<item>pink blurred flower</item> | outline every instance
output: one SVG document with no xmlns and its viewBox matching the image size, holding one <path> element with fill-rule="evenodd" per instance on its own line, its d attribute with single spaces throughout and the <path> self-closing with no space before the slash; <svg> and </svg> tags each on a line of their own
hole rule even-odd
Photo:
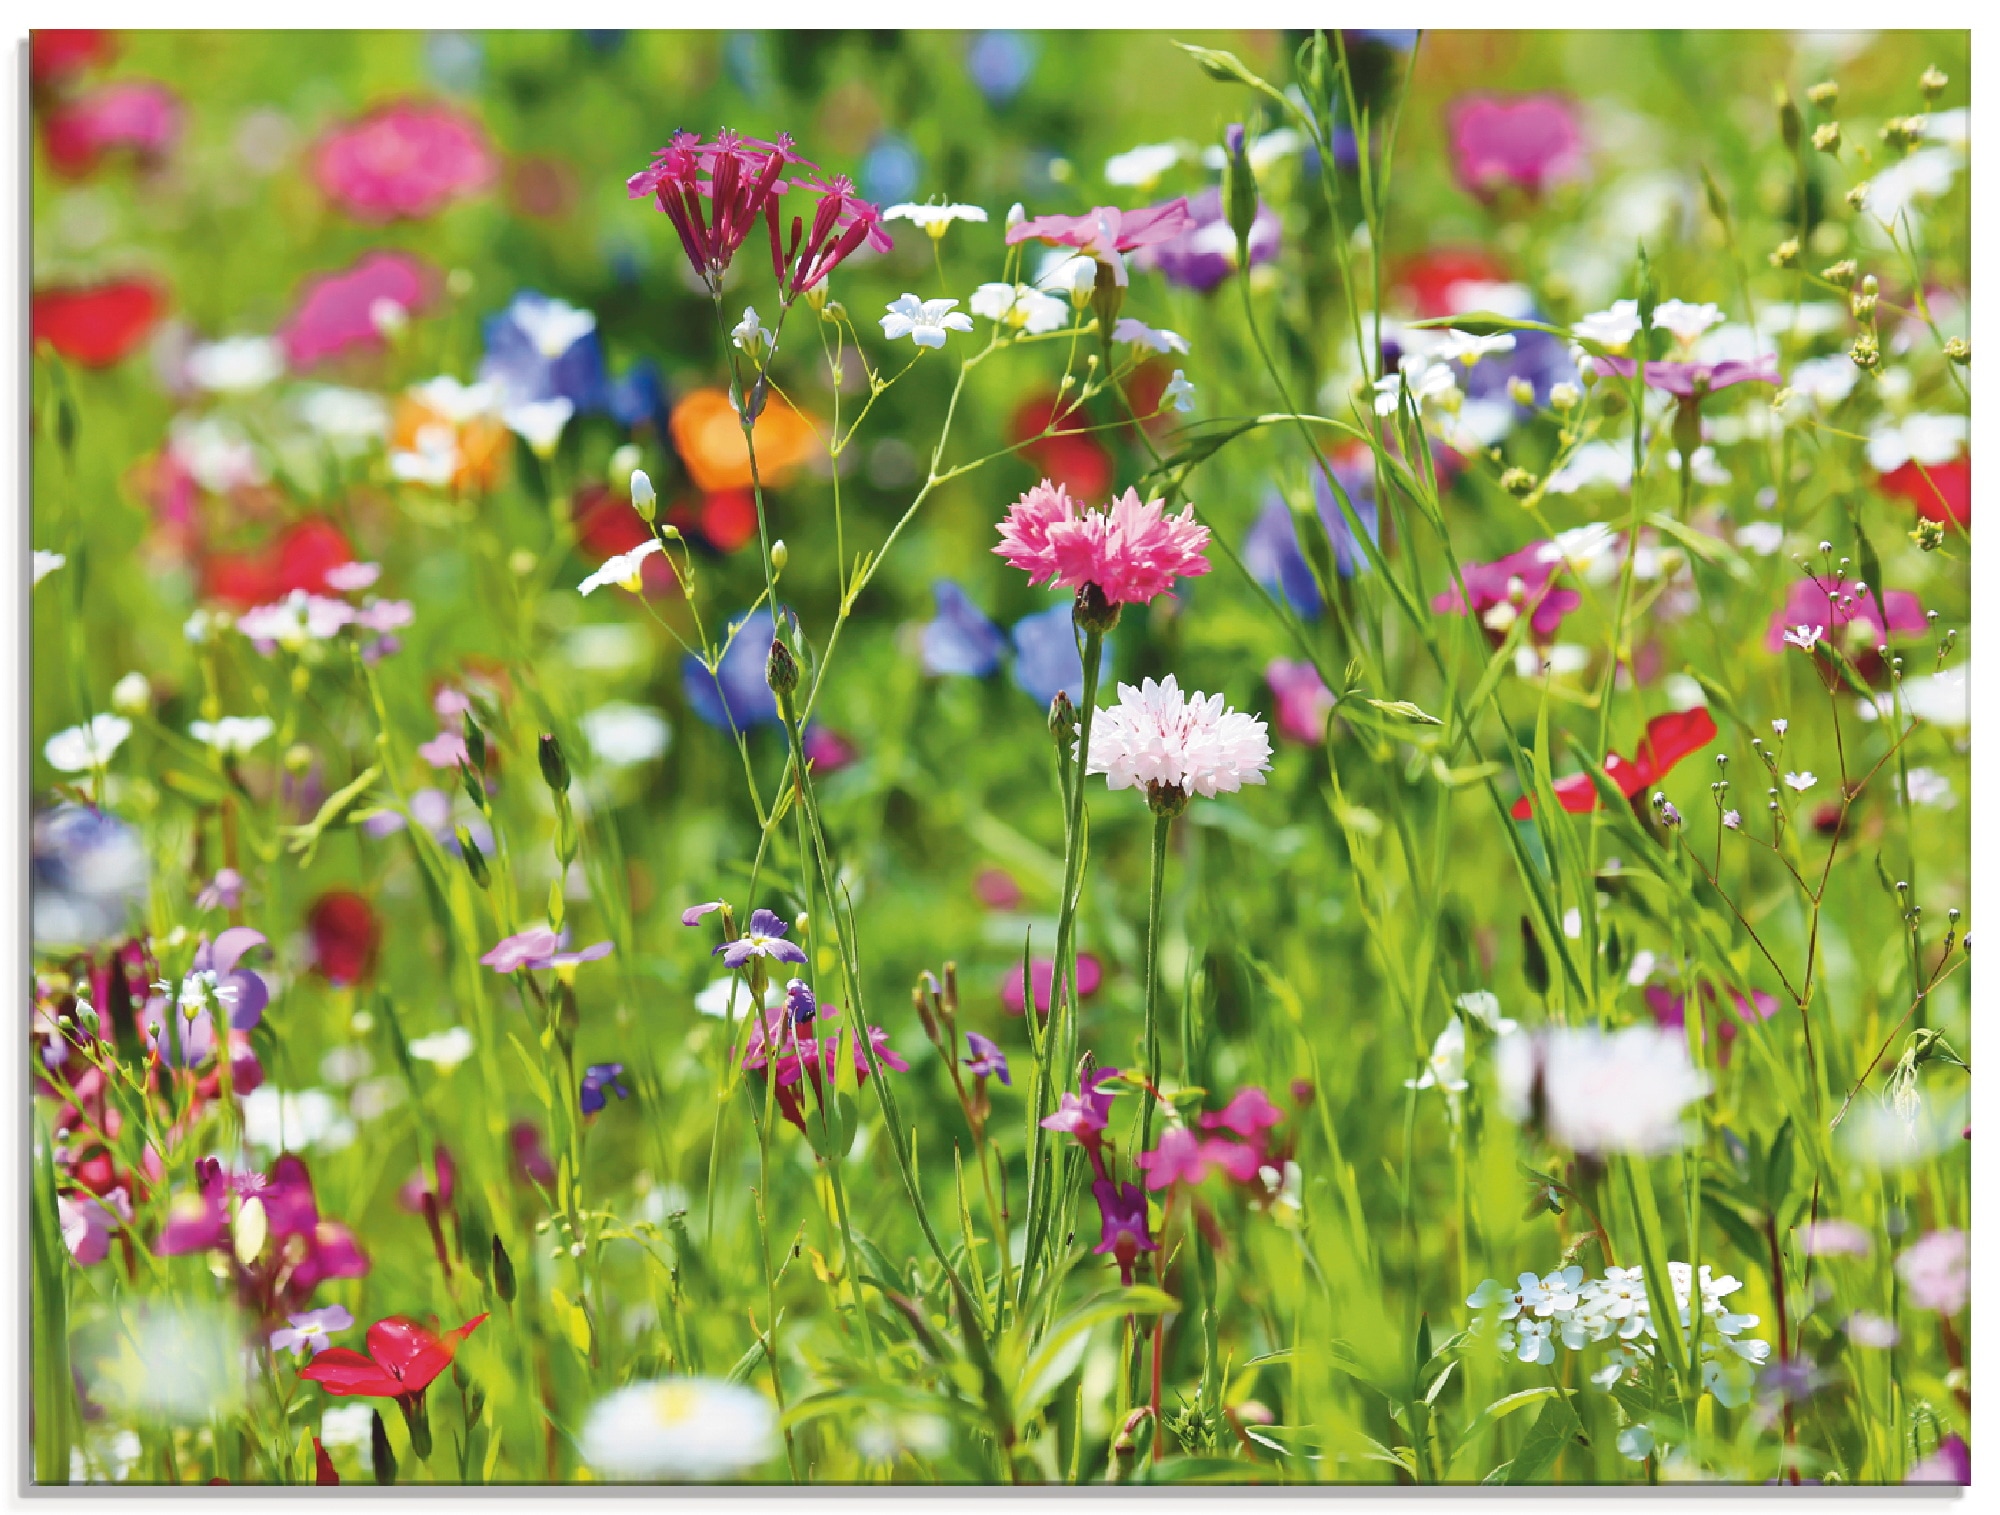
<svg viewBox="0 0 2000 1515">
<path fill-rule="evenodd" d="M 1020 497 L 998 528 L 1002 543 L 993 550 L 1012 565 L 1028 573 L 1031 586 L 1049 581 L 1074 590 L 1093 583 L 1112 604 L 1144 603 L 1171 589 L 1176 577 L 1197 577 L 1210 571 L 1205 552 L 1210 533 L 1194 520 L 1191 504 L 1177 516 L 1166 516 L 1161 500 L 1142 501 L 1131 488 L 1102 511 L 1078 506 L 1063 486 L 1044 481 Z"/>
<path fill-rule="evenodd" d="M 1265 677 L 1276 702 L 1276 715 L 1279 733 L 1287 739 L 1309 745 L 1317 745 L 1324 739 L 1326 717 L 1337 702 L 1311 662 L 1276 659 L 1266 665 Z"/>
<path fill-rule="evenodd" d="M 1256 1148 L 1218 1138 L 1200 1137 L 1185 1128 L 1172 1128 L 1162 1133 L 1157 1150 L 1136 1155 L 1134 1165 L 1147 1173 L 1146 1188 L 1156 1190 L 1177 1182 L 1194 1186 L 1207 1178 L 1211 1170 L 1219 1170 L 1238 1182 L 1250 1182 L 1263 1162 Z"/>
<path fill-rule="evenodd" d="M 413 315 L 432 304 L 438 281 L 436 272 L 421 260 L 404 252 L 378 251 L 366 253 L 349 267 L 308 280 L 294 310 L 277 333 L 293 368 L 303 368 L 354 347 L 377 348 L 383 343 L 380 318 L 389 305 Z"/>
<path fill-rule="evenodd" d="M 434 769 L 454 769 L 461 763 L 470 763 L 470 757 L 465 738 L 457 732 L 441 731 L 433 738 L 417 747 L 417 754 Z"/>
<path fill-rule="evenodd" d="M 1019 885 L 1005 870 L 990 867 L 980 871 L 974 881 L 974 892 L 978 899 L 990 909 L 1008 911 L 1018 909 L 1024 897 Z"/>
<path fill-rule="evenodd" d="M 1929 624 L 1918 597 L 1909 591 L 1880 591 L 1872 586 L 1861 592 L 1854 583 L 1837 578 L 1812 578 L 1794 582 L 1784 606 L 1774 613 L 1767 628 L 1766 645 L 1768 652 L 1783 652 L 1786 633 L 1802 626 L 1816 628 L 1821 636 L 1845 648 L 1858 635 L 1846 629 L 1856 625 L 1866 628 L 1865 651 L 1885 643 L 1892 634 L 1924 634 Z"/>
<path fill-rule="evenodd" d="M 127 148 L 147 159 L 159 159 L 169 152 L 181 134 L 184 111 L 176 95 L 166 85 L 144 80 L 124 80 L 102 86 L 54 108 L 45 120 L 45 142 L 51 162 L 64 175 L 81 175 L 93 170 L 103 152 Z"/>
<path fill-rule="evenodd" d="M 1908 1290 L 1910 1302 L 1919 1309 L 1934 1310 L 1949 1317 L 1964 1310 L 1969 1300 L 1970 1278 L 1968 1241 L 1964 1232 L 1952 1229 L 1929 1233 L 1898 1256 L 1895 1265 Z"/>
<path fill-rule="evenodd" d="M 1206 1112 L 1199 1118 L 1203 1129 L 1230 1131 L 1248 1140 L 1256 1140 L 1259 1133 L 1279 1124 L 1284 1118 L 1282 1112 L 1272 1103 L 1263 1089 L 1257 1086 L 1248 1086 L 1236 1093 L 1221 1112 Z"/>
<path fill-rule="evenodd" d="M 812 772 L 821 777 L 830 775 L 852 764 L 859 757 L 858 749 L 845 737 L 821 725 L 815 724 L 808 727 L 803 734 L 803 747 Z"/>
<path fill-rule="evenodd" d="M 403 1209 L 421 1214 L 425 1195 L 430 1194 L 439 1210 L 450 1207 L 455 1190 L 455 1164 L 447 1148 L 439 1144 L 434 1150 L 435 1188 L 432 1169 L 421 1164 L 398 1191 L 398 1203 Z"/>
<path fill-rule="evenodd" d="M 1536 195 L 1559 183 L 1582 177 L 1585 169 L 1584 144 L 1574 105 L 1555 94 L 1533 94 L 1509 98 L 1487 95 L 1464 96 L 1449 108 L 1449 128 L 1456 175 L 1461 186 L 1478 197 L 1489 198 L 1510 185 Z"/>
<path fill-rule="evenodd" d="M 1867 1255 L 1871 1247 L 1868 1233 L 1854 1222 L 1830 1218 L 1797 1228 L 1799 1248 L 1806 1256 Z"/>
<path fill-rule="evenodd" d="M 132 1213 L 129 1199 L 124 1188 L 116 1188 L 102 1198 L 87 1191 L 71 1195 L 58 1195 L 57 1204 L 62 1236 L 66 1247 L 79 1266 L 92 1266 L 103 1260 L 108 1253 L 111 1235 L 131 1221 Z"/>
<path fill-rule="evenodd" d="M 1472 598 L 1472 608 L 1497 646 L 1518 613 L 1531 613 L 1530 628 L 1537 642 L 1545 642 L 1559 630 L 1563 616 L 1581 605 L 1581 594 L 1574 589 L 1553 587 L 1555 575 L 1567 562 L 1551 543 L 1536 542 L 1492 563 L 1467 563 L 1461 568 L 1465 586 Z M 1456 585 L 1433 598 L 1434 611 L 1462 614 L 1466 607 Z"/>
<path fill-rule="evenodd" d="M 320 143 L 314 155 L 313 175 L 325 195 L 353 219 L 375 223 L 401 218 L 421 219 L 435 214 L 452 202 L 491 187 L 498 175 L 498 158 L 479 123 L 444 104 L 418 101 L 396 101 L 332 130 Z"/>
<path fill-rule="evenodd" d="M 1054 961 L 1049 958 L 1037 958 L 1031 963 L 1036 1007 L 1041 1014 L 1048 1014 L 1054 977 Z M 1096 991 L 1102 979 L 1102 968 L 1099 960 L 1089 953 L 1078 953 L 1076 960 L 1077 989 L 1080 996 L 1087 997 Z M 1026 1002 L 1021 968 L 1017 963 L 1009 972 L 1003 984 L 1002 993 L 1003 1004 L 1009 1014 L 1025 1014 Z"/>
<path fill-rule="evenodd" d="M 1943 1438 L 1932 1455 L 1911 1466 L 1904 1483 L 1938 1483 L 1970 1485 L 1970 1456 L 1968 1443 L 1953 1433 Z"/>
<path fill-rule="evenodd" d="M 1185 196 L 1150 207 L 1128 211 L 1115 207 L 1097 207 L 1081 216 L 1051 215 L 1025 221 L 1008 229 L 1005 242 L 1010 246 L 1029 240 L 1075 248 L 1112 269 L 1120 287 L 1129 282 L 1123 254 L 1145 246 L 1168 242 L 1195 228 L 1196 223 Z"/>
</svg>

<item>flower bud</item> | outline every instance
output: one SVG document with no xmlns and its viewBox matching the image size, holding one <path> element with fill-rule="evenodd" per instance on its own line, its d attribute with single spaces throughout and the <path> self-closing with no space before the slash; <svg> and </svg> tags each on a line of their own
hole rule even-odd
<svg viewBox="0 0 2000 1515">
<path fill-rule="evenodd" d="M 455 834 L 468 871 L 479 888 L 485 890 L 490 888 L 491 880 L 489 869 L 482 853 L 466 827 L 462 825 L 455 828 Z"/>
<path fill-rule="evenodd" d="M 1100 340 L 1108 344 L 1124 300 L 1125 290 L 1118 282 L 1114 269 L 1107 263 L 1099 262 L 1096 267 L 1090 302 L 1098 323 Z"/>
<path fill-rule="evenodd" d="M 515 1275 L 511 1259 L 499 1234 L 494 1234 L 492 1241 L 491 1253 L 493 1282 L 496 1292 L 503 1301 L 510 1302 L 514 1299 L 516 1290 Z"/>
<path fill-rule="evenodd" d="M 1934 100 L 1942 94 L 1949 83 L 1949 77 L 1933 66 L 1927 68 L 1920 77 L 1919 88 L 1927 99 Z"/>
<path fill-rule="evenodd" d="M 771 548 L 771 561 L 774 574 L 782 573 L 788 564 L 789 554 L 787 546 L 783 539 L 778 539 Z"/>
<path fill-rule="evenodd" d="M 1561 413 L 1572 410 L 1581 402 L 1582 396 L 1577 386 L 1565 382 L 1555 384 L 1550 391 L 1550 406 Z"/>
<path fill-rule="evenodd" d="M 1074 625 L 1088 632 L 1107 633 L 1115 627 L 1120 617 L 1121 605 L 1109 600 L 1098 585 L 1087 582 L 1077 590 L 1072 612 Z"/>
<path fill-rule="evenodd" d="M 1841 129 L 1839 123 L 1830 121 L 1815 128 L 1812 139 L 1812 143 L 1815 150 L 1832 155 L 1837 155 L 1841 145 Z"/>
<path fill-rule="evenodd" d="M 1777 105 L 1781 138 L 1788 153 L 1796 153 L 1800 141 L 1802 121 L 1797 105 L 1781 84 L 1777 90 Z"/>
<path fill-rule="evenodd" d="M 1942 545 L 1945 533 L 1941 523 L 1923 518 L 1909 534 L 1910 539 L 1923 552 L 1934 552 Z"/>
<path fill-rule="evenodd" d="M 536 555 L 528 548 L 518 548 L 510 555 L 508 561 L 509 568 L 517 577 L 526 578 L 534 573 L 538 565 Z"/>
<path fill-rule="evenodd" d="M 1893 149 L 1906 152 L 1916 146 L 1923 138 L 1926 124 L 1923 117 L 1903 117 L 1891 119 L 1884 124 L 1880 134 L 1883 142 Z"/>
<path fill-rule="evenodd" d="M 538 757 L 540 769 L 545 782 L 553 793 L 564 794 L 570 785 L 571 774 L 557 737 L 552 733 L 542 733 L 538 743 Z"/>
<path fill-rule="evenodd" d="M 1852 259 L 1843 259 L 1822 270 L 1821 277 L 1831 283 L 1851 287 L 1858 272 L 1857 263 Z"/>
<path fill-rule="evenodd" d="M 635 509 L 642 519 L 649 523 L 654 520 L 657 512 L 657 494 L 649 477 L 643 470 L 635 469 L 631 471 L 629 486 L 630 496 Z"/>
<path fill-rule="evenodd" d="M 1822 108 L 1830 108 L 1837 103 L 1839 88 L 1838 83 L 1831 81 L 1822 81 L 1808 88 L 1806 94 L 1809 102 Z"/>
<path fill-rule="evenodd" d="M 152 687 L 143 674 L 133 671 L 121 678 L 113 687 L 111 694 L 111 704 L 114 711 L 127 715 L 143 714 L 150 709 L 152 698 Z"/>
<path fill-rule="evenodd" d="M 1539 482 L 1535 474 L 1521 467 L 1510 467 L 1502 473 L 1499 481 L 1503 490 L 1516 499 L 1525 499 L 1534 492 Z"/>
<path fill-rule="evenodd" d="M 1952 337 L 1946 341 L 1943 351 L 1948 361 L 1962 367 L 1970 365 L 1970 345 L 1968 339 L 1961 337 Z"/>
<path fill-rule="evenodd" d="M 1225 135 L 1226 155 L 1224 169 L 1223 197 L 1229 224 L 1236 240 L 1236 262 L 1239 269 L 1248 269 L 1250 239 L 1258 206 L 1258 196 L 1254 173 L 1247 158 L 1244 129 L 1240 123 L 1230 125 Z"/>
<path fill-rule="evenodd" d="M 1527 378 L 1517 375 L 1508 379 L 1507 390 L 1510 398 L 1518 405 L 1531 408 L 1536 402 L 1533 384 Z"/>
<path fill-rule="evenodd" d="M 782 638 L 774 635 L 767 660 L 766 676 L 768 688 L 782 700 L 796 690 L 800 679 L 800 671 L 796 660 Z"/>
<path fill-rule="evenodd" d="M 1783 241 L 1769 254 L 1769 261 L 1772 267 L 1783 269 L 1797 267 L 1800 250 L 1800 244 L 1796 238 Z"/>
<path fill-rule="evenodd" d="M 294 775 L 304 774 L 311 766 L 315 755 L 312 748 L 304 743 L 294 743 L 283 753 L 282 764 L 286 771 Z"/>
<path fill-rule="evenodd" d="M 387 1436 L 385 1423 L 379 1410 L 371 1411 L 370 1445 L 372 1470 L 375 1481 L 378 1485 L 389 1486 L 394 1484 L 397 1476 L 397 1465 Z"/>
<path fill-rule="evenodd" d="M 487 757 L 487 743 L 483 729 L 468 711 L 463 717 L 463 736 L 467 751 L 469 764 L 474 770 L 484 773 Z"/>
<path fill-rule="evenodd" d="M 1056 741 L 1061 752 L 1066 756 L 1070 745 L 1077 738 L 1078 712 L 1066 689 L 1059 689 L 1051 702 L 1048 722 L 1050 734 Z"/>
</svg>

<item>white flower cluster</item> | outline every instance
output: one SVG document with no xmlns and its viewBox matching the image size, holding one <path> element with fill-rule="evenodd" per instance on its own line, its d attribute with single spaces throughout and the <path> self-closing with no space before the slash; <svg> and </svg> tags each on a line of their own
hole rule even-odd
<svg viewBox="0 0 2000 1515">
<path fill-rule="evenodd" d="M 1616 1338 L 1601 1367 L 1590 1374 L 1591 1381 L 1605 1391 L 1647 1366 L 1658 1335 L 1641 1266 L 1607 1268 L 1602 1278 L 1586 1277 L 1583 1268 L 1572 1265 L 1546 1275 L 1522 1272 L 1513 1287 L 1486 1279 L 1466 1300 L 1476 1310 L 1498 1305 L 1499 1347 L 1525 1364 L 1553 1364 L 1556 1341 L 1572 1352 Z M 1718 1279 L 1705 1264 L 1698 1271 L 1703 1318 L 1701 1349 L 1704 1387 L 1726 1406 L 1735 1407 L 1747 1399 L 1746 1383 L 1731 1359 L 1756 1366 L 1769 1360 L 1771 1343 L 1743 1333 L 1760 1322 L 1756 1315 L 1734 1313 L 1724 1301 L 1743 1286 L 1729 1274 Z M 1669 1261 L 1668 1270 L 1683 1332 L 1691 1328 L 1690 1294 L 1696 1271 L 1682 1261 Z"/>
</svg>

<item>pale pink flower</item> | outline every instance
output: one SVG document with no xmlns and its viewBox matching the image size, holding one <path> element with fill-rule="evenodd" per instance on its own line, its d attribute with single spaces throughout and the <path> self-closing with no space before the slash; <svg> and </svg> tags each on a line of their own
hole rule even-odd
<svg viewBox="0 0 2000 1515">
<path fill-rule="evenodd" d="M 1896 1258 L 1896 1268 L 1907 1287 L 1910 1301 L 1915 1307 L 1953 1316 L 1964 1310 L 1969 1300 L 1970 1278 L 1968 1241 L 1964 1232 L 1955 1229 L 1928 1233 Z"/>
<path fill-rule="evenodd" d="M 478 123 L 445 104 L 399 100 L 334 129 L 319 145 L 314 157 L 314 176 L 320 188 L 340 209 L 359 221 L 374 222 L 431 216 L 455 200 L 489 188 L 498 177 L 498 157 Z"/>
<path fill-rule="evenodd" d="M 1031 585 L 1049 581 L 1074 590 L 1091 583 L 1113 604 L 1144 603 L 1169 590 L 1177 577 L 1197 577 L 1210 571 L 1205 552 L 1210 532 L 1194 520 L 1191 504 L 1175 516 L 1166 516 L 1161 500 L 1140 501 L 1136 490 L 1129 490 L 1101 511 L 1077 504 L 1062 486 L 1045 480 L 1020 497 L 998 529 L 1002 540 L 995 552 L 1029 575 Z"/>
<path fill-rule="evenodd" d="M 1813 1257 L 1843 1255 L 1866 1256 L 1871 1248 L 1868 1233 L 1854 1222 L 1837 1219 L 1826 1219 L 1800 1227 L 1797 1233 L 1799 1247 L 1804 1254 Z"/>
<path fill-rule="evenodd" d="M 1207 797 L 1239 790 L 1244 784 L 1262 784 L 1272 755 L 1265 722 L 1226 707 L 1223 695 L 1184 694 L 1171 674 L 1164 681 L 1144 680 L 1141 687 L 1119 684 L 1119 705 L 1098 711 L 1092 724 L 1087 773 L 1105 773 L 1111 790 L 1144 786 L 1151 796 L 1162 789 Z"/>
</svg>

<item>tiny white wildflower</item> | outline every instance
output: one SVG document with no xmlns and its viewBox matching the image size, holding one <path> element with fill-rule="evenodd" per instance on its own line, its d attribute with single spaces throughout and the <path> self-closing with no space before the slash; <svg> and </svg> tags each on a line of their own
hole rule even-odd
<svg viewBox="0 0 2000 1515">
<path fill-rule="evenodd" d="M 971 331 L 971 316 L 954 309 L 958 302 L 954 299 L 921 300 L 914 294 L 907 292 L 888 306 L 881 323 L 885 337 L 893 342 L 907 336 L 919 347 L 942 348 L 950 331 Z"/>
</svg>

